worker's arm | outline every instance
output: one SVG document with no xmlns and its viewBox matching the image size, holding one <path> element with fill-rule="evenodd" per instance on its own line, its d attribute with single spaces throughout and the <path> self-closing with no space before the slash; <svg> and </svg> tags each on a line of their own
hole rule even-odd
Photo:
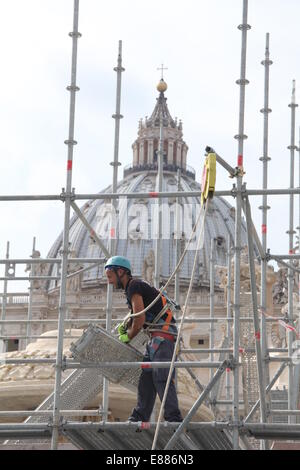
<svg viewBox="0 0 300 470">
<path fill-rule="evenodd" d="M 146 320 L 145 313 L 133 318 L 133 321 L 130 327 L 127 331 L 127 332 L 129 339 L 131 339 L 135 337 L 142 328 Z M 144 304 L 142 296 L 138 294 L 134 294 L 131 299 L 132 308 L 133 314 L 137 313 L 145 309 Z"/>
</svg>

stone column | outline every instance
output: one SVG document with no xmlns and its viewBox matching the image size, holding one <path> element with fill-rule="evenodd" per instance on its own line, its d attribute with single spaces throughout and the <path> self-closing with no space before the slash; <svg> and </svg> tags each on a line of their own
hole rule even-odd
<svg viewBox="0 0 300 470">
<path fill-rule="evenodd" d="M 181 166 L 181 154 L 182 146 L 182 142 L 177 142 L 177 147 L 176 162 L 176 166 L 177 164 L 180 168 Z"/>
<path fill-rule="evenodd" d="M 140 143 L 140 151 L 139 160 L 139 164 L 142 165 L 144 164 L 144 143 L 142 140 Z"/>
<path fill-rule="evenodd" d="M 153 139 L 149 139 L 148 142 L 148 148 L 147 163 L 151 165 L 152 163 L 153 165 L 153 151 L 154 153 L 153 146 Z"/>
<path fill-rule="evenodd" d="M 174 141 L 169 139 L 168 144 L 168 148 L 167 163 L 172 165 L 173 163 L 173 153 Z"/>
<path fill-rule="evenodd" d="M 186 145 L 183 145 L 182 152 L 182 168 L 185 169 L 186 169 L 186 163 L 187 155 L 187 151 L 188 149 Z"/>
<path fill-rule="evenodd" d="M 135 142 L 132 147 L 133 149 L 133 166 L 137 166 L 138 164 L 138 147 L 136 142 Z"/>
</svg>

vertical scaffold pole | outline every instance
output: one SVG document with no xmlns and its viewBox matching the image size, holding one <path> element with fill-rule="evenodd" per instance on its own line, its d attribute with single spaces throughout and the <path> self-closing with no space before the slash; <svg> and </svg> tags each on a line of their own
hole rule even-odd
<svg viewBox="0 0 300 470">
<path fill-rule="evenodd" d="M 177 266 L 180 258 L 180 243 L 182 230 L 181 229 L 181 216 L 180 211 L 181 207 L 180 200 L 177 196 L 176 201 L 176 214 L 175 212 L 176 227 L 174 231 L 176 235 L 175 244 L 175 266 Z M 175 275 L 175 300 L 177 304 L 180 304 L 180 278 L 179 276 L 180 270 L 178 270 Z M 180 191 L 181 183 L 181 171 L 179 168 L 177 171 L 177 191 Z"/>
<path fill-rule="evenodd" d="M 177 266 L 181 255 L 180 249 L 181 247 L 182 223 L 181 201 L 179 197 L 177 197 L 176 200 L 175 225 L 174 234 L 175 232 L 175 266 Z M 174 297 L 177 304 L 180 305 L 180 268 L 175 275 Z M 181 171 L 179 168 L 177 171 L 177 191 L 180 191 L 181 185 Z M 176 374 L 175 378 L 175 382 L 176 388 L 178 383 L 178 374 Z M 175 317 L 176 321 L 178 321 L 178 316 L 179 310 L 176 310 Z"/>
<path fill-rule="evenodd" d="M 298 276 L 298 335 L 300 335 L 300 273 Z M 298 252 L 300 255 L 300 195 L 299 193 L 298 202 Z M 299 126 L 298 133 L 299 131 L 298 144 L 298 179 L 299 177 L 298 183 L 299 189 L 300 187 L 300 128 Z M 300 259 L 299 264 L 298 268 L 300 265 Z"/>
<path fill-rule="evenodd" d="M 300 255 L 300 195 L 299 193 L 298 202 L 298 252 Z M 298 184 L 300 189 L 300 126 L 298 132 L 299 132 L 298 149 L 298 179 L 299 177 Z M 300 275 L 299 273 L 298 280 L 298 303 L 299 307 L 298 308 L 300 307 Z M 298 328 L 298 335 L 300 335 L 300 319 L 299 317 Z M 298 314 L 300 317 L 300 310 L 299 308 Z M 299 264 L 298 268 L 300 266 L 300 262 L 299 260 Z"/>
<path fill-rule="evenodd" d="M 242 194 L 243 166 L 243 146 L 244 141 L 247 137 L 244 132 L 245 96 L 245 87 L 249 82 L 246 78 L 246 62 L 247 40 L 247 32 L 251 27 L 247 24 L 248 8 L 248 0 L 243 0 L 243 19 L 242 24 L 238 26 L 242 33 L 241 58 L 241 63 L 240 78 L 236 82 L 240 87 L 239 114 L 239 132 L 235 137 L 238 141 L 238 151 L 237 166 L 239 170 L 237 176 L 237 190 L 236 199 L 235 222 L 234 262 L 234 310 L 233 355 L 235 366 L 233 372 L 234 381 L 233 388 L 233 449 L 237 450 L 239 446 L 239 369 L 238 365 L 239 361 L 240 321 L 240 268 L 241 246 L 241 226 Z"/>
<path fill-rule="evenodd" d="M 32 312 L 33 294 L 33 281 L 29 280 L 29 295 L 28 310 L 27 321 L 28 319 L 26 335 L 27 336 L 26 341 L 26 346 L 30 343 L 31 327 Z M 36 242 L 36 238 L 34 236 L 33 240 L 32 257 L 34 256 L 35 246 Z M 30 271 L 30 276 L 28 277 L 32 276 L 33 266 L 33 264 L 31 264 Z"/>
<path fill-rule="evenodd" d="M 58 336 L 57 345 L 56 368 L 54 394 L 53 417 L 53 427 L 51 445 L 51 450 L 56 450 L 58 444 L 60 417 L 60 398 L 63 360 L 63 350 L 64 322 L 66 311 L 66 284 L 69 247 L 69 232 L 70 212 L 72 193 L 72 175 L 73 153 L 73 147 L 77 143 L 74 139 L 75 111 L 75 99 L 76 93 L 79 89 L 76 85 L 77 57 L 77 48 L 78 38 L 82 36 L 78 31 L 79 0 L 74 0 L 73 27 L 73 31 L 68 34 L 72 39 L 72 55 L 71 78 L 71 85 L 67 87 L 70 92 L 69 127 L 69 136 L 65 143 L 68 147 L 67 158 L 67 174 L 66 181 L 65 202 L 64 221 L 63 244 L 61 270 L 59 306 Z"/>
<path fill-rule="evenodd" d="M 1 318 L 1 322 L 5 320 L 6 316 L 7 298 L 7 280 L 3 280 L 3 294 L 2 301 Z M 11 242 L 7 241 L 6 252 L 6 259 L 9 259 L 9 255 L 10 243 Z M 4 340 L 3 343 L 1 341 L 0 343 L 4 347 L 0 348 L 0 353 L 5 352 L 6 352 L 7 346 L 6 348 L 6 343 Z M 0 335 L 3 336 L 5 328 L 4 323 L 1 323 L 0 328 Z M 8 270 L 9 266 L 7 262 L 5 265 L 5 277 L 9 276 L 8 275 Z"/>
<path fill-rule="evenodd" d="M 230 235 L 228 235 L 227 246 L 227 320 L 226 333 L 228 340 L 228 345 L 232 344 L 231 343 L 231 324 L 229 320 L 231 317 L 231 259 L 231 244 Z M 228 402 L 231 398 L 231 394 L 230 377 L 231 369 L 226 367 L 226 399 Z M 229 405 L 226 405 L 226 415 L 228 421 L 231 414 Z"/>
<path fill-rule="evenodd" d="M 267 190 L 268 180 L 268 163 L 271 159 L 268 155 L 268 144 L 269 122 L 269 115 L 272 111 L 269 107 L 269 67 L 273 63 L 269 58 L 269 33 L 266 34 L 265 59 L 261 63 L 264 67 L 264 107 L 260 110 L 263 115 L 263 155 L 260 159 L 263 164 L 263 175 L 262 188 Z M 268 358 L 267 348 L 268 348 L 265 315 L 267 307 L 267 281 L 267 261 L 265 256 L 261 261 L 261 309 L 263 313 L 261 316 L 261 346 L 264 368 L 265 383 L 269 383 L 270 379 L 269 377 Z M 262 211 L 262 243 L 263 253 L 266 254 L 267 248 L 267 212 L 270 208 L 267 203 L 267 195 L 262 195 L 262 206 L 259 207 Z"/>
<path fill-rule="evenodd" d="M 297 107 L 295 95 L 295 80 L 293 80 L 291 102 L 288 106 L 291 108 L 291 140 L 288 148 L 290 151 L 290 189 L 294 189 L 294 155 L 297 148 L 295 145 L 295 108 Z M 294 195 L 290 193 L 289 214 L 289 229 L 287 232 L 289 236 L 289 255 L 294 253 L 294 211 Z M 288 273 L 288 318 L 290 323 L 293 324 L 293 296 L 294 274 L 293 270 L 289 268 Z M 293 390 L 294 386 L 293 373 L 293 364 L 290 360 L 288 368 L 289 373 L 288 402 L 288 408 L 289 410 L 293 409 Z M 292 345 L 294 337 L 293 331 L 289 330 L 288 333 L 288 356 L 292 357 Z M 289 423 L 292 423 L 294 420 L 293 416 L 289 416 Z"/>
<path fill-rule="evenodd" d="M 293 377 L 294 383 L 293 410 L 298 408 L 298 402 L 300 382 L 300 364 L 294 364 L 294 373 Z M 298 295 L 297 314 L 297 318 L 298 322 L 297 329 L 298 339 L 300 334 L 300 274 L 298 274 Z M 298 219 L 298 253 L 300 253 L 300 194 L 299 196 Z M 299 179 L 298 186 L 300 189 L 300 127 L 299 130 L 299 143 L 297 148 L 299 157 L 298 164 L 299 173 L 298 174 Z"/>
<path fill-rule="evenodd" d="M 215 244 L 216 242 L 214 238 L 211 239 L 210 256 L 210 319 L 214 320 L 214 307 L 215 309 L 214 301 L 215 291 L 214 287 L 215 281 L 215 265 L 216 261 L 215 256 Z M 213 321 L 210 322 L 209 348 L 214 350 L 215 340 L 215 326 Z M 214 375 L 215 369 L 211 368 L 210 371 L 210 379 L 211 381 Z M 210 359 L 213 363 L 214 359 L 214 354 L 212 351 L 210 354 Z"/>
<path fill-rule="evenodd" d="M 112 192 L 117 193 L 118 168 L 121 164 L 118 159 L 119 157 L 119 146 L 120 124 L 120 120 L 124 117 L 120 114 L 121 102 L 121 84 L 122 72 L 125 70 L 122 66 L 122 41 L 119 41 L 118 52 L 118 58 L 117 65 L 114 69 L 117 73 L 116 104 L 116 110 L 114 115 L 112 116 L 115 121 L 114 153 L 114 161 L 109 164 L 113 166 L 113 173 Z M 114 256 L 116 252 L 116 239 L 118 227 L 118 218 L 119 210 L 118 199 L 113 199 L 111 202 L 111 225 L 108 250 L 111 256 Z M 111 331 L 112 307 L 112 300 L 113 286 L 108 283 L 107 288 L 106 324 L 106 330 L 110 332 Z M 108 381 L 104 376 L 103 383 L 102 416 L 105 421 L 108 416 L 108 407 L 109 383 Z"/>
<path fill-rule="evenodd" d="M 266 389 L 265 381 L 262 357 L 261 344 L 261 337 L 258 313 L 257 292 L 254 259 L 254 248 L 252 234 L 252 220 L 249 199 L 246 197 L 246 221 L 247 227 L 248 249 L 249 265 L 253 312 L 253 322 L 255 337 L 255 346 L 259 387 L 260 409 L 260 418 L 262 423 L 266 423 L 266 406 L 265 387 Z"/>
<path fill-rule="evenodd" d="M 157 217 L 156 224 L 157 228 L 155 250 L 155 286 L 158 290 L 160 286 L 161 257 L 162 237 L 162 201 L 159 197 L 157 203 L 158 210 L 155 212 Z M 162 111 L 160 111 L 160 132 L 159 141 L 158 164 L 158 171 L 157 176 L 156 191 L 162 192 L 163 180 L 163 120 Z"/>
</svg>

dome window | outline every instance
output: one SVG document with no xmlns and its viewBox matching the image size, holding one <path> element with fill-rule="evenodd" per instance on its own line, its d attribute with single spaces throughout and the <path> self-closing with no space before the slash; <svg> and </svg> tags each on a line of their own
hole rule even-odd
<svg viewBox="0 0 300 470">
<path fill-rule="evenodd" d="M 223 245 L 225 240 L 223 236 L 218 236 L 216 239 L 217 246 L 220 247 Z"/>
</svg>

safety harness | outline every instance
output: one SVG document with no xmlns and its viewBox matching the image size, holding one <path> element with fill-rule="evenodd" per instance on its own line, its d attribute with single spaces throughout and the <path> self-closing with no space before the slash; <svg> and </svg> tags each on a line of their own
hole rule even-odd
<svg viewBox="0 0 300 470">
<path fill-rule="evenodd" d="M 145 322 L 146 328 L 144 328 L 145 333 L 151 336 L 161 336 L 173 340 L 177 335 L 177 329 L 174 322 L 172 322 L 173 318 L 173 312 L 172 308 L 180 309 L 180 307 L 173 301 L 167 297 L 165 293 L 161 297 L 163 306 L 162 310 L 156 315 L 152 322 Z M 163 319 L 163 315 L 167 315 L 165 319 Z"/>
</svg>

